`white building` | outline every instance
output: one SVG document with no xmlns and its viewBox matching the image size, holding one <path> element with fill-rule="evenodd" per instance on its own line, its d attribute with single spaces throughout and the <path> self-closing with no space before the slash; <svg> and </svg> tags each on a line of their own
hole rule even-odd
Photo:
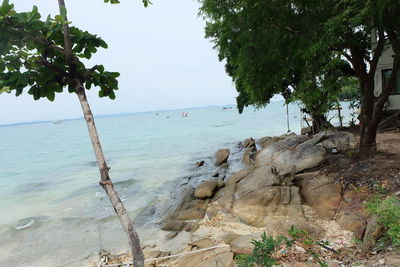
<svg viewBox="0 0 400 267">
<path fill-rule="evenodd" d="M 394 53 L 391 46 L 387 45 L 384 50 L 378 62 L 377 69 L 375 75 L 375 96 L 379 95 L 382 91 L 382 89 L 390 77 L 393 63 L 393 57 Z M 385 106 L 388 109 L 393 110 L 400 109 L 400 72 L 397 76 L 396 85 Z"/>
</svg>

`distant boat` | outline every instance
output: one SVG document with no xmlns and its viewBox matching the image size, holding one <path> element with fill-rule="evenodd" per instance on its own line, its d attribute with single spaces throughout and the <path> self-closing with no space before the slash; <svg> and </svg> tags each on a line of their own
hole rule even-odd
<svg viewBox="0 0 400 267">
<path fill-rule="evenodd" d="M 60 120 L 56 121 L 51 122 L 54 124 L 61 124 L 63 122 Z"/>
<path fill-rule="evenodd" d="M 225 111 L 231 111 L 232 109 L 233 108 L 229 106 L 227 107 L 223 107 L 222 110 Z"/>
</svg>

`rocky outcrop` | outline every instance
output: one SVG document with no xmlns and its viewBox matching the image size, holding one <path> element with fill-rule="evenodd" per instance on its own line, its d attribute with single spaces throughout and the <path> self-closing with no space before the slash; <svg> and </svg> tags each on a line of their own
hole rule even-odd
<svg viewBox="0 0 400 267">
<path fill-rule="evenodd" d="M 361 214 L 348 211 L 344 210 L 341 210 L 337 216 L 336 220 L 339 225 L 344 229 L 350 231 L 354 233 L 354 237 L 360 239 L 362 238 L 367 225 L 367 221 L 365 219 Z"/>
<path fill-rule="evenodd" d="M 235 184 L 237 183 L 248 175 L 253 169 L 244 169 L 240 171 L 233 174 L 227 179 L 226 183 L 227 185 L 231 184 Z"/>
<path fill-rule="evenodd" d="M 215 162 L 214 162 L 216 166 L 220 166 L 221 164 L 226 163 L 230 154 L 230 150 L 228 149 L 219 149 L 215 154 Z"/>
<path fill-rule="evenodd" d="M 353 149 L 356 147 L 357 143 L 355 136 L 351 133 L 342 131 L 334 131 L 336 132 L 328 131 L 324 131 L 317 134 L 316 137 L 323 137 L 323 140 L 318 144 L 326 148 L 327 150 L 331 150 L 335 148 L 339 151 L 345 151 L 343 150 Z"/>
<path fill-rule="evenodd" d="M 207 206 L 207 201 L 198 199 L 193 199 L 193 190 L 187 189 L 181 199 L 174 210 L 170 212 L 168 216 L 164 219 L 161 228 L 166 231 L 187 231 L 191 232 L 196 230 L 198 227 L 198 221 L 204 218 L 205 213 Z"/>
<path fill-rule="evenodd" d="M 218 186 L 218 182 L 216 181 L 205 181 L 196 188 L 194 194 L 195 197 L 200 199 L 209 198 L 213 196 L 215 191 L 216 190 Z"/>
<path fill-rule="evenodd" d="M 309 139 L 305 136 L 292 136 L 271 145 L 261 151 L 257 156 L 255 162 L 256 167 L 268 165 L 275 166 L 279 174 L 283 176 L 292 173 L 294 173 L 318 166 L 323 161 L 326 154 L 326 150 L 324 147 L 316 145 L 319 140 L 317 139 Z"/>
<path fill-rule="evenodd" d="M 295 180 L 299 187 L 299 191 L 303 201 L 312 207 L 320 218 L 327 219 L 332 219 L 338 208 L 340 203 L 341 199 L 342 186 L 339 184 L 335 184 L 333 178 L 322 175 L 318 172 L 312 172 L 294 176 Z"/>
<path fill-rule="evenodd" d="M 302 211 L 300 197 L 298 194 L 298 188 L 286 186 L 268 186 L 262 188 L 247 192 L 237 197 L 233 205 L 233 212 L 244 222 L 250 225 L 258 227 L 264 226 L 275 216 L 298 216 L 302 217 Z"/>
</svg>

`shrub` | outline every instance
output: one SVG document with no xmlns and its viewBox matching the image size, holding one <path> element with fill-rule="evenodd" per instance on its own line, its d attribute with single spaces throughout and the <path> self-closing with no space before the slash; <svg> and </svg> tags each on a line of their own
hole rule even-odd
<svg viewBox="0 0 400 267">
<path fill-rule="evenodd" d="M 377 217 L 378 223 L 382 225 L 386 231 L 384 235 L 384 238 L 395 246 L 400 247 L 400 200 L 394 195 L 389 196 L 384 198 L 380 195 L 375 196 L 369 201 L 365 203 L 366 207 L 369 212 Z"/>
</svg>

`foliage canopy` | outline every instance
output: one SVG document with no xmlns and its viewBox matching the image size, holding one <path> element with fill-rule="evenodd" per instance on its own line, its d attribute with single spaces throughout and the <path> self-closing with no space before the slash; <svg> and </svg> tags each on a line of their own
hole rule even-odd
<svg viewBox="0 0 400 267">
<path fill-rule="evenodd" d="M 119 73 L 106 71 L 103 65 L 96 65 L 90 68 L 86 68 L 84 63 L 79 59 L 90 59 L 99 48 L 108 48 L 107 43 L 99 37 L 75 27 L 70 27 L 72 43 L 72 51 L 77 56 L 73 58 L 74 64 L 70 64 L 66 61 L 62 28 L 63 24 L 70 22 L 64 20 L 64 15 L 57 15 L 53 18 L 49 16 L 43 21 L 37 7 L 33 6 L 32 11 L 17 13 L 14 9 L 14 5 L 10 4 L 8 0 L 4 0 L 0 8 L 0 88 L 8 88 L 19 96 L 26 87 L 35 100 L 45 97 L 51 101 L 55 100 L 55 94 L 63 92 L 64 87 L 68 87 L 70 93 L 76 92 L 77 77 L 87 90 L 94 86 L 99 86 L 99 97 L 115 98 L 114 90 L 118 89 L 118 79 Z"/>
</svg>

